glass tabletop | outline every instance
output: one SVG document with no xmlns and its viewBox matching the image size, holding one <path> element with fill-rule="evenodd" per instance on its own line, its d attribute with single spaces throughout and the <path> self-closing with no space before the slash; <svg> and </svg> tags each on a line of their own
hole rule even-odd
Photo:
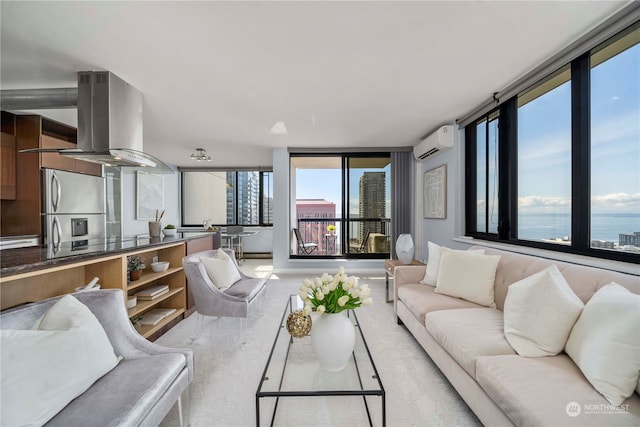
<svg viewBox="0 0 640 427">
<path fill-rule="evenodd" d="M 299 338 L 291 337 L 286 328 L 286 320 L 290 313 L 303 307 L 302 302 L 298 296 L 292 294 L 287 301 L 276 335 L 275 339 L 256 393 L 256 405 L 257 425 L 260 425 L 260 398 L 276 398 L 272 405 L 271 426 L 275 422 L 280 397 L 361 396 L 364 414 L 369 425 L 373 425 L 372 415 L 368 398 L 381 399 L 382 418 L 377 424 L 385 425 L 385 392 L 355 312 L 350 310 L 348 315 L 356 331 L 356 340 L 353 353 L 346 367 L 341 372 L 328 372 L 320 368 L 312 348 L 310 336 Z M 318 315 L 314 313 L 312 318 Z"/>
</svg>

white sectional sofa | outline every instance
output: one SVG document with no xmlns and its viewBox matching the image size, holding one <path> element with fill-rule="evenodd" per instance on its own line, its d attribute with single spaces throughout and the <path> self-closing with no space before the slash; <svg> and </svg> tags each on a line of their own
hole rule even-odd
<svg viewBox="0 0 640 427">
<path fill-rule="evenodd" d="M 616 408 L 596 390 L 573 361 L 564 351 L 557 355 L 544 357 L 525 357 L 518 355 L 505 337 L 503 312 L 509 286 L 554 264 L 577 296 L 586 304 L 598 289 L 614 281 L 635 294 L 640 294 L 640 277 L 591 267 L 582 266 L 499 250 L 475 246 L 469 249 L 484 249 L 486 255 L 500 255 L 494 286 L 495 307 L 489 307 L 435 292 L 435 288 L 421 283 L 425 275 L 425 266 L 400 266 L 395 269 L 395 307 L 399 324 L 404 324 L 482 422 L 488 426 L 510 425 L 527 426 L 588 426 L 640 425 L 640 383 L 634 393 Z"/>
</svg>

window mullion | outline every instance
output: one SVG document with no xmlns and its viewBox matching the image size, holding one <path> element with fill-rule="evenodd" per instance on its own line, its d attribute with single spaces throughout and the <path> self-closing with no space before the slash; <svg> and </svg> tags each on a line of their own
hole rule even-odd
<svg viewBox="0 0 640 427">
<path fill-rule="evenodd" d="M 589 52 L 574 60 L 571 65 L 571 74 L 572 78 L 571 85 L 572 111 L 571 115 L 572 121 L 572 165 L 571 226 L 571 232 L 572 248 L 586 250 L 590 249 L 590 187 L 590 57 Z"/>
<path fill-rule="evenodd" d="M 499 195 L 498 199 L 499 207 L 499 226 L 498 231 L 500 240 L 507 240 L 516 235 L 517 225 L 517 182 L 517 97 L 513 97 L 501 106 L 499 128 L 499 137 L 498 141 L 499 157 L 498 169 L 499 175 L 499 185 L 498 183 Z"/>
<path fill-rule="evenodd" d="M 465 185 L 466 191 L 466 221 L 466 234 L 477 233 L 477 166 L 476 162 L 477 156 L 477 147 L 476 126 L 466 126 L 465 131 L 466 167 L 466 181 Z"/>
<path fill-rule="evenodd" d="M 485 169 L 486 173 L 485 186 L 485 230 L 483 230 L 484 233 L 489 234 L 490 226 L 490 211 L 491 207 L 490 192 L 490 180 L 489 178 L 491 173 L 490 166 L 490 157 L 491 155 L 489 147 L 490 147 L 490 116 L 488 115 L 486 119 L 487 121 L 487 125 L 485 129 Z"/>
</svg>

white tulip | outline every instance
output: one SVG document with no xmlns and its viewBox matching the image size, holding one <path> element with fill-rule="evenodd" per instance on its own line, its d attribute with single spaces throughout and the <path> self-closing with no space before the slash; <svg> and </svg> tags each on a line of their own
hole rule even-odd
<svg viewBox="0 0 640 427">
<path fill-rule="evenodd" d="M 351 276 L 346 279 L 346 282 L 350 284 L 352 287 L 357 285 L 357 278 L 355 276 Z"/>
<path fill-rule="evenodd" d="M 338 304 L 341 308 L 342 307 L 348 302 L 350 298 L 349 295 L 342 295 L 338 300 Z"/>
<path fill-rule="evenodd" d="M 314 283 L 310 280 L 305 278 L 303 281 L 303 286 L 306 286 L 307 288 L 311 288 L 313 284 Z"/>
<path fill-rule="evenodd" d="M 361 288 L 360 291 L 360 296 L 365 298 L 369 296 L 371 291 L 369 288 Z"/>
<path fill-rule="evenodd" d="M 367 306 L 368 306 L 372 305 L 372 301 L 373 302 L 371 297 L 367 297 L 362 301 L 362 305 Z"/>
<path fill-rule="evenodd" d="M 308 298 L 308 294 L 305 292 L 301 292 L 301 290 L 298 294 L 298 295 L 303 301 L 307 299 Z"/>
<path fill-rule="evenodd" d="M 358 288 L 353 288 L 348 292 L 355 298 L 359 298 L 360 294 L 360 289 Z"/>
<path fill-rule="evenodd" d="M 323 300 L 325 295 L 324 294 L 323 292 L 319 290 L 319 291 L 316 292 L 316 299 L 320 301 L 322 301 Z"/>
<path fill-rule="evenodd" d="M 319 314 L 323 314 L 325 311 L 326 310 L 324 305 L 319 305 L 316 309 L 316 310 Z"/>
<path fill-rule="evenodd" d="M 321 280 L 319 279 L 321 278 L 315 278 L 314 280 L 315 288 L 318 288 L 322 286 L 323 284 Z"/>
<path fill-rule="evenodd" d="M 340 274 L 344 274 L 345 272 L 345 270 L 343 266 L 340 266 L 338 270 L 339 275 Z"/>
</svg>

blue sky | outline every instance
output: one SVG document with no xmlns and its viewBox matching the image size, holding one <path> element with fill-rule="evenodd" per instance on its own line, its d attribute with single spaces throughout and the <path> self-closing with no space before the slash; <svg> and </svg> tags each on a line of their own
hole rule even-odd
<svg viewBox="0 0 640 427">
<path fill-rule="evenodd" d="M 324 199 L 328 201 L 336 203 L 336 215 L 340 217 L 341 201 L 341 171 L 338 169 L 297 169 L 296 174 L 296 198 L 299 199 Z M 351 174 L 350 182 L 351 210 L 352 214 L 358 214 L 358 207 L 359 177 L 366 171 L 379 171 L 379 169 L 359 169 Z M 389 182 L 390 167 L 388 166 L 384 169 L 387 173 L 387 181 Z M 389 201 L 390 197 L 390 189 L 388 183 L 387 188 L 387 200 Z M 390 204 L 388 201 L 387 206 L 390 210 Z"/>
<path fill-rule="evenodd" d="M 596 66 L 591 73 L 592 181 L 592 212 L 597 213 L 640 213 L 640 78 L 640 45 L 636 45 L 615 57 Z M 570 83 L 568 82 L 520 108 L 518 115 L 519 139 L 519 205 L 522 211 L 534 213 L 566 211 L 570 205 L 570 139 L 571 135 L 570 118 Z"/>
</svg>

